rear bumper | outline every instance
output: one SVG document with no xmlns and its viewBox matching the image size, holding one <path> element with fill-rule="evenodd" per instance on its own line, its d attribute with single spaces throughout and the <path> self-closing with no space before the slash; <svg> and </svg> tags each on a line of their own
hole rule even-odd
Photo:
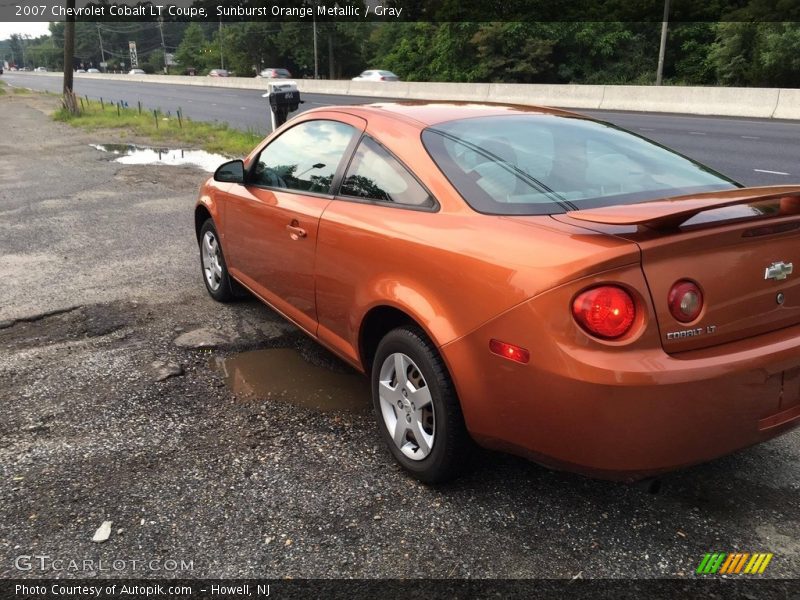
<svg viewBox="0 0 800 600">
<path fill-rule="evenodd" d="M 609 479 L 634 480 L 709 460 L 766 440 L 800 425 L 800 326 L 696 352 L 668 356 L 658 345 L 658 332 L 629 345 L 597 344 L 572 326 L 571 318 L 555 315 L 551 301 L 541 297 L 518 306 L 441 349 L 454 378 L 469 431 L 481 445 L 522 455 L 547 465 Z M 530 364 L 522 365 L 491 354 L 487 344 L 492 337 L 528 348 L 531 352 Z M 556 302 L 563 308 L 563 297 Z"/>
</svg>

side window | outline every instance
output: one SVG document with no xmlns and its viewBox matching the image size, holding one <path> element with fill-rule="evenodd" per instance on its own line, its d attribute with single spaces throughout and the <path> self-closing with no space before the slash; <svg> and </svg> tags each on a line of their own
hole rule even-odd
<svg viewBox="0 0 800 600">
<path fill-rule="evenodd" d="M 341 195 L 411 206 L 428 207 L 434 206 L 434 202 L 428 193 L 403 166 L 375 141 L 368 137 L 364 137 L 354 155 L 343 182 L 340 191 Z"/>
<path fill-rule="evenodd" d="M 251 184 L 302 192 L 330 193 L 334 175 L 348 145 L 357 131 L 352 126 L 335 121 L 325 120 L 315 120 L 302 123 L 288 130 L 262 150 L 256 162 L 250 181 Z"/>
</svg>

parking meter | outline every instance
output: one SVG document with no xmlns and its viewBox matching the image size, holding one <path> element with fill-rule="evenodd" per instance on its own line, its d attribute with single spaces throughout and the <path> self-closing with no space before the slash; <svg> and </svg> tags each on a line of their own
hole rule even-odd
<svg viewBox="0 0 800 600">
<path fill-rule="evenodd" d="M 269 99 L 272 130 L 274 131 L 288 120 L 289 113 L 297 110 L 301 102 L 299 90 L 295 81 L 283 81 L 281 82 L 272 82 L 267 85 L 268 92 L 261 96 Z"/>
</svg>

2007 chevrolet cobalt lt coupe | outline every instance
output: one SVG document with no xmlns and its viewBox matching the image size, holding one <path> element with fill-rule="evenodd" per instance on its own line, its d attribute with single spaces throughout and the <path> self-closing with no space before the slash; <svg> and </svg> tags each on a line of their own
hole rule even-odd
<svg viewBox="0 0 800 600">
<path fill-rule="evenodd" d="M 420 480 L 434 482 L 451 477 L 462 466 L 471 443 L 521 454 L 541 463 L 605 478 L 631 480 L 713 458 L 786 432 L 800 422 L 800 275 L 792 273 L 800 248 L 800 187 L 747 188 L 657 144 L 608 124 L 561 111 L 495 105 L 402 103 L 318 109 L 302 113 L 269 136 L 243 161 L 226 162 L 202 188 L 194 213 L 203 277 L 211 297 L 227 302 L 241 285 L 371 379 L 374 408 L 380 430 L 397 461 Z"/>
</svg>

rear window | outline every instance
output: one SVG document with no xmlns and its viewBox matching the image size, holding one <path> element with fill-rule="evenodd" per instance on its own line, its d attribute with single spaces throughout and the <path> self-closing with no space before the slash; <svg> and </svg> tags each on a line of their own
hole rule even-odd
<svg viewBox="0 0 800 600">
<path fill-rule="evenodd" d="M 736 188 L 738 184 L 708 168 L 652 142 L 608 124 L 583 119 L 548 115 L 516 115 L 465 119 L 438 124 L 423 131 L 422 140 L 430 155 L 468 204 L 477 211 L 492 214 L 554 214 L 571 210 L 640 202 L 672 196 Z"/>
</svg>

